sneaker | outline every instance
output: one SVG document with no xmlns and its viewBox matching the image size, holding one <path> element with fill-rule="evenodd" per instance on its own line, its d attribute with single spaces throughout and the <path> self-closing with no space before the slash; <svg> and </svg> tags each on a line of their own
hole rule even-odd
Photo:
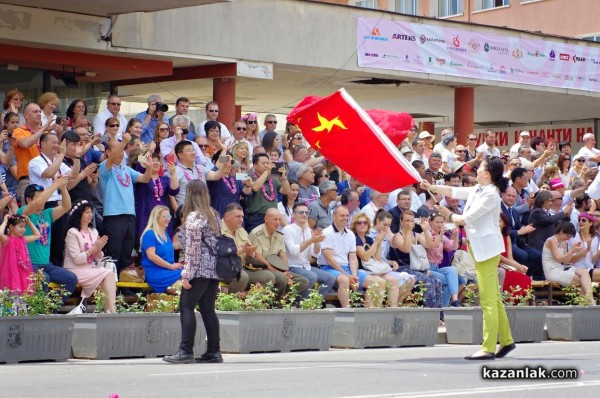
<svg viewBox="0 0 600 398">
<path fill-rule="evenodd" d="M 196 363 L 221 363 L 224 361 L 220 352 L 215 352 L 213 353 L 206 353 L 198 357 L 194 358 Z"/>
<path fill-rule="evenodd" d="M 188 363 L 192 363 L 194 362 L 194 358 L 193 354 L 188 354 L 180 350 L 176 353 L 176 354 L 163 357 L 163 361 L 171 363 L 183 364 Z"/>
</svg>

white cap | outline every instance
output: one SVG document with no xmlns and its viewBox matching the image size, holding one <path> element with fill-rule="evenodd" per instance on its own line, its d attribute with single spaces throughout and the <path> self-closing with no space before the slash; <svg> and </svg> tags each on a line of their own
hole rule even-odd
<svg viewBox="0 0 600 398">
<path fill-rule="evenodd" d="M 422 131 L 419 135 L 419 139 L 423 139 L 433 137 L 428 131 Z"/>
<path fill-rule="evenodd" d="M 527 131 L 521 131 L 519 135 L 521 137 L 525 137 L 523 136 L 530 137 L 530 133 Z"/>
</svg>

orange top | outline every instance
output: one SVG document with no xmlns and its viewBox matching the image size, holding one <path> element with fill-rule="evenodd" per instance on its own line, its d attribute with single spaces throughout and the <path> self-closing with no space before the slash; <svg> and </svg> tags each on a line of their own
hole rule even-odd
<svg viewBox="0 0 600 398">
<path fill-rule="evenodd" d="M 37 143 L 28 148 L 22 148 L 18 146 L 18 142 L 22 139 L 27 138 L 35 134 L 24 125 L 13 130 L 13 137 L 15 138 L 14 149 L 15 156 L 17 164 L 17 179 L 29 176 L 28 167 L 29 161 L 40 155 L 40 152 Z"/>
</svg>

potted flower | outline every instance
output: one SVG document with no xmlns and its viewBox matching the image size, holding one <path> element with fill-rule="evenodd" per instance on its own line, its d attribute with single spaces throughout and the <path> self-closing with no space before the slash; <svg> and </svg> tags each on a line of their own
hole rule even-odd
<svg viewBox="0 0 600 398">
<path fill-rule="evenodd" d="M 590 301 L 590 296 L 582 296 L 578 286 L 569 286 L 562 289 L 565 293 L 567 299 L 566 306 L 553 306 L 547 307 L 546 322 L 549 340 L 567 340 L 571 341 L 590 340 L 600 340 L 600 309 L 596 306 L 592 306 Z M 591 294 L 594 295 L 597 291 L 599 283 L 595 282 L 592 285 L 593 290 Z"/>
<path fill-rule="evenodd" d="M 115 304 L 117 312 L 112 314 L 102 313 L 105 293 L 101 290 L 97 290 L 93 297 L 96 304 L 95 313 L 78 315 L 76 319 L 72 346 L 74 358 L 99 359 L 104 359 L 124 357 L 154 357 L 168 355 L 178 349 L 181 337 L 181 330 L 179 314 L 174 312 L 177 307 L 179 295 L 170 296 L 165 294 L 157 294 L 149 304 L 141 292 L 137 294 L 135 301 L 129 303 L 122 295 L 118 296 Z M 195 342 L 203 342 L 205 334 L 203 323 L 199 320 Z M 193 349 L 201 351 L 201 346 Z M 197 314 L 198 320 L 201 315 Z"/>
<path fill-rule="evenodd" d="M 423 295 L 426 288 L 421 282 L 414 291 L 403 303 L 407 306 L 391 308 L 384 306 L 386 287 L 368 289 L 366 293 L 375 307 L 371 308 L 362 308 L 362 299 L 354 288 L 350 293 L 351 307 L 335 309 L 335 323 L 332 347 L 349 348 L 382 347 L 420 346 L 432 346 L 436 343 L 439 320 L 439 309 L 422 308 Z"/>
<path fill-rule="evenodd" d="M 63 288 L 47 290 L 44 274 L 40 271 L 35 273 L 30 277 L 31 283 L 28 291 L 20 294 L 6 290 L 0 291 L 0 362 L 13 363 L 24 361 L 43 360 L 67 360 L 70 356 L 74 317 L 54 314 L 61 308 L 63 298 L 67 293 Z"/>
<path fill-rule="evenodd" d="M 315 290 L 311 292 L 308 298 L 301 301 L 297 299 L 297 285 L 291 282 L 288 287 L 286 295 L 278 302 L 273 284 L 269 283 L 263 286 L 259 284 L 252 285 L 247 293 L 218 293 L 216 306 L 220 324 L 221 351 L 239 353 L 305 350 L 325 350 L 330 349 L 334 318 L 332 311 L 321 310 L 324 300 L 322 295 Z"/>
</svg>

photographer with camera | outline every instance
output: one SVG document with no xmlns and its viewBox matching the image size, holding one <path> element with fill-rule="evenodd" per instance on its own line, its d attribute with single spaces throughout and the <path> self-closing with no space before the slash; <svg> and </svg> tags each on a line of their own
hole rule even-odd
<svg viewBox="0 0 600 398">
<path fill-rule="evenodd" d="M 154 139 L 154 132 L 157 124 L 161 122 L 165 119 L 165 114 L 169 109 L 168 105 L 164 103 L 159 94 L 151 94 L 147 100 L 148 106 L 147 110 L 141 112 L 136 115 L 136 119 L 142 120 L 142 130 L 141 139 L 144 144 L 148 144 Z"/>
</svg>

